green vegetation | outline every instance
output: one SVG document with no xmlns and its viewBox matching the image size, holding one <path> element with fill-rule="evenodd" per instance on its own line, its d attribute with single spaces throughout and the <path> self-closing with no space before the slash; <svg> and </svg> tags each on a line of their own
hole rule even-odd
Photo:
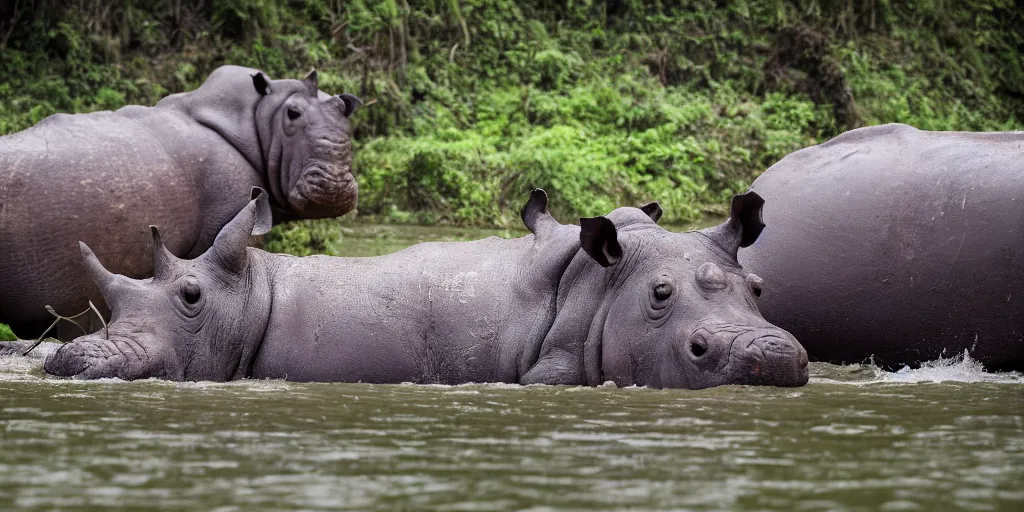
<svg viewBox="0 0 1024 512">
<path fill-rule="evenodd" d="M 357 169 L 361 187 L 360 214 L 395 222 L 517 226 L 518 208 L 532 186 L 549 190 L 555 213 L 563 218 L 604 213 L 616 205 L 661 200 L 668 222 L 688 222 L 706 213 L 722 213 L 727 196 L 746 187 L 757 174 L 788 153 L 856 126 L 899 121 L 929 129 L 999 130 L 1024 128 L 1024 13 L 1013 0 L 913 1 L 750 0 L 731 2 L 710 1 L 566 0 L 549 2 L 512 0 L 121 0 L 19 0 L 0 7 L 0 134 L 23 129 L 52 113 L 111 109 L 127 103 L 152 104 L 165 94 L 194 89 L 215 66 L 229 62 L 260 67 L 274 77 L 295 77 L 317 66 L 325 91 L 358 93 L 369 105 L 357 115 Z M 330 222 L 277 228 L 269 243 L 292 250 L 337 236 Z"/>
<path fill-rule="evenodd" d="M 0 324 L 0 341 L 16 341 L 17 338 L 8 326 L 4 324 Z"/>
<path fill-rule="evenodd" d="M 517 212 L 530 188 L 543 187 L 551 193 L 554 213 L 564 219 L 604 213 L 617 205 L 661 201 L 669 223 L 691 222 L 706 214 L 723 214 L 728 195 L 745 188 L 756 175 L 788 153 L 857 126 L 901 121 L 927 130 L 1024 130 L 1024 12 L 1014 0 L 906 0 L 740 0 L 736 1 L 536 0 L 16 0 L 0 3 L 0 135 L 21 130 L 56 112 L 87 112 L 155 102 L 166 94 L 192 90 L 218 65 L 231 63 L 261 67 L 273 77 L 296 77 L 317 66 L 325 91 L 358 93 L 369 105 L 357 115 L 357 168 L 361 188 L 360 215 L 393 222 L 489 225 L 520 230 Z M 458 239 L 462 233 L 399 235 L 354 229 L 348 221 L 302 221 L 275 228 L 267 238 L 267 249 L 297 254 L 340 253 L 343 239 L 356 239 L 370 251 L 397 249 L 408 237 Z M 0 341 L 14 336 L 0 325 Z"/>
</svg>

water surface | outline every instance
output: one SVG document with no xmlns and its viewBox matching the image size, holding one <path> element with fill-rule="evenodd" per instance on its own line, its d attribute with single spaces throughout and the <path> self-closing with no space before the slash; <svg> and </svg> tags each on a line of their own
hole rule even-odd
<svg viewBox="0 0 1024 512">
<path fill-rule="evenodd" d="M 491 385 L 442 386 L 287 383 L 282 381 L 247 381 L 223 384 L 62 380 L 43 376 L 39 358 L 0 357 L 0 509 L 69 510 L 155 509 L 174 510 L 596 510 L 619 509 L 648 510 L 1024 510 L 1024 378 L 1015 373 L 986 374 L 977 362 L 961 356 L 918 369 L 887 373 L 869 365 L 844 367 L 813 363 L 810 385 L 796 389 L 729 386 L 703 391 Z M 460 239 L 470 235 L 432 231 L 366 227 L 345 234 L 345 240 L 380 240 L 380 244 L 354 244 L 364 255 L 397 249 L 416 239 Z"/>
<path fill-rule="evenodd" d="M 0 360 L 0 504 L 31 509 L 104 510 L 142 506 L 173 510 L 400 509 L 535 509 L 935 510 L 953 507 L 974 510 L 1024 509 L 1024 381 L 1015 374 L 985 375 L 971 360 L 929 370 L 888 374 L 870 367 L 838 367 L 812 363 L 812 382 L 800 390 L 731 386 L 702 391 L 490 385 L 443 386 L 334 384 L 299 384 L 276 381 L 248 381 L 225 384 L 109 381 L 81 382 L 40 377 L 39 360 L 14 358 Z M 970 382 L 919 382 L 938 378 L 967 378 Z"/>
</svg>

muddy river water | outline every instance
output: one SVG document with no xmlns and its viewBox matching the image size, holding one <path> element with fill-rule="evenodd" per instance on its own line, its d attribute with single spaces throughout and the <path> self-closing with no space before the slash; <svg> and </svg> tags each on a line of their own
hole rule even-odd
<svg viewBox="0 0 1024 512">
<path fill-rule="evenodd" d="M 1014 373 L 990 374 L 969 358 L 956 355 L 920 369 L 885 372 L 870 365 L 840 366 L 812 363 L 812 381 L 804 388 L 784 389 L 729 386 L 703 391 L 491 385 L 441 386 L 336 384 L 298 384 L 279 381 L 247 381 L 223 384 L 60 380 L 43 376 L 39 358 L 0 358 L 0 509 L 71 510 L 152 509 L 175 510 L 608 510 L 1024 510 L 1024 377 Z M 378 237 L 399 247 L 408 234 Z"/>
</svg>

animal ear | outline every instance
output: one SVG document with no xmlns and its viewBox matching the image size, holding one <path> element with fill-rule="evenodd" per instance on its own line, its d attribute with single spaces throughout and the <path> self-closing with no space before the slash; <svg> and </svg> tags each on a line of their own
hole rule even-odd
<svg viewBox="0 0 1024 512">
<path fill-rule="evenodd" d="M 345 105 L 344 115 L 348 117 L 352 116 L 363 104 L 362 100 L 353 94 L 347 93 L 339 94 L 338 96 Z"/>
<path fill-rule="evenodd" d="M 318 84 L 318 77 L 317 70 L 313 67 L 306 75 L 303 79 L 303 81 L 310 95 L 317 97 L 319 89 Z"/>
<path fill-rule="evenodd" d="M 152 239 L 154 280 L 164 280 L 173 278 L 174 271 L 178 258 L 169 251 L 162 242 L 161 236 L 156 225 L 150 225 Z"/>
<path fill-rule="evenodd" d="M 612 221 L 602 216 L 591 218 L 580 218 L 581 227 L 580 238 L 583 250 L 605 268 L 617 263 L 622 258 L 622 250 L 617 240 L 617 230 Z"/>
<path fill-rule="evenodd" d="M 699 231 L 735 256 L 740 247 L 748 247 L 756 241 L 765 227 L 761 217 L 764 200 L 756 193 L 751 190 L 744 194 L 734 196 L 731 203 L 729 219 L 721 225 Z"/>
<path fill-rule="evenodd" d="M 532 191 L 528 200 L 520 212 L 521 219 L 530 232 L 539 237 L 544 235 L 540 233 L 547 231 L 544 226 L 554 225 L 558 224 L 548 211 L 548 197 L 545 191 L 539 188 Z"/>
<path fill-rule="evenodd" d="M 254 234 L 265 234 L 269 229 L 271 211 L 266 193 L 256 187 L 259 191 L 258 196 L 250 201 L 228 224 L 223 227 L 214 241 L 213 245 L 207 253 L 215 264 L 233 273 L 241 272 L 245 268 L 247 261 L 247 250 L 250 236 Z"/>
<path fill-rule="evenodd" d="M 252 75 L 253 83 L 256 90 L 261 96 L 265 96 L 271 92 L 270 87 L 270 81 L 266 74 L 262 72 L 257 72 L 256 74 Z"/>
<path fill-rule="evenodd" d="M 652 219 L 656 224 L 662 216 L 663 212 L 658 202 L 650 202 L 640 207 L 640 209 Z"/>
</svg>

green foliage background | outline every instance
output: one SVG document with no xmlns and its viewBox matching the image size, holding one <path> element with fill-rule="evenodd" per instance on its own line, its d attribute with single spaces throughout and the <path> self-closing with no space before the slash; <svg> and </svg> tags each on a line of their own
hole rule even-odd
<svg viewBox="0 0 1024 512">
<path fill-rule="evenodd" d="M 911 1 L 748 0 L 744 1 L 534 0 L 121 0 L 17 0 L 0 7 L 0 134 L 24 129 L 55 112 L 83 112 L 156 102 L 162 95 L 194 89 L 215 66 L 231 63 L 260 67 L 274 77 L 297 77 L 316 66 L 325 91 L 358 93 L 369 105 L 357 114 L 357 168 L 361 189 L 359 214 L 401 222 L 515 226 L 518 208 L 531 187 L 547 188 L 558 216 L 603 214 L 617 205 L 661 200 L 668 222 L 688 222 L 705 213 L 722 213 L 728 196 L 745 188 L 756 175 L 788 153 L 857 126 L 900 121 L 925 129 L 988 130 L 1024 129 L 1024 9 L 1013 0 Z M 322 221 L 281 227 L 271 235 L 270 246 L 294 252 L 332 237 L 330 225 Z"/>
</svg>

